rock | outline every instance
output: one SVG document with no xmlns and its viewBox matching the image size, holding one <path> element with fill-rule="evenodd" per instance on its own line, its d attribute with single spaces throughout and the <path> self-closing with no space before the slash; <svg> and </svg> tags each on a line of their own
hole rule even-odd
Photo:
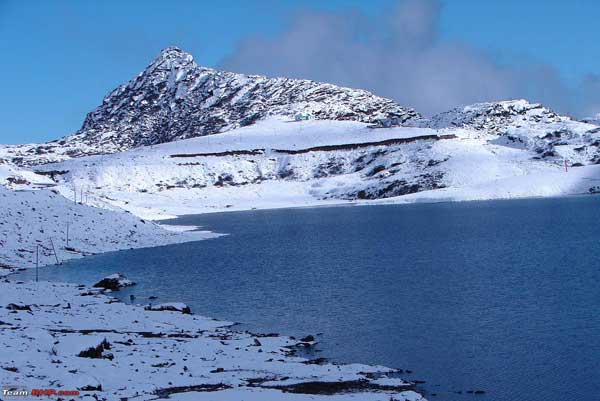
<svg viewBox="0 0 600 401">
<path fill-rule="evenodd" d="M 81 296 L 93 296 L 98 295 L 103 291 L 99 289 L 94 289 L 90 290 L 84 291 L 79 294 Z"/>
<path fill-rule="evenodd" d="M 179 312 L 185 314 L 192 314 L 191 309 L 186 304 L 173 302 L 174 303 L 166 303 L 155 305 L 148 305 L 143 309 L 150 311 L 172 311 Z"/>
<path fill-rule="evenodd" d="M 309 365 L 321 365 L 326 364 L 328 360 L 325 358 L 315 358 L 317 359 L 308 360 L 301 362 L 301 363 Z"/>
<path fill-rule="evenodd" d="M 101 288 L 114 291 L 118 290 L 121 288 L 135 285 L 134 282 L 126 278 L 123 274 L 119 273 L 114 273 L 114 274 L 107 276 L 97 283 L 92 286 L 95 288 Z"/>
<path fill-rule="evenodd" d="M 87 385 L 88 386 L 78 387 L 78 390 L 83 391 L 102 391 L 102 386 L 100 385 L 95 386 Z"/>
<path fill-rule="evenodd" d="M 95 359 L 106 358 L 112 361 L 113 355 L 111 354 L 103 355 L 103 352 L 110 349 L 111 347 L 110 343 L 105 339 L 96 346 L 94 346 L 80 352 L 77 356 L 84 358 L 91 358 Z"/>
<path fill-rule="evenodd" d="M 11 303 L 6 306 L 6 309 L 14 311 L 31 311 L 31 307 L 28 305 Z"/>
<path fill-rule="evenodd" d="M 315 341 L 315 337 L 313 335 L 309 335 L 305 337 L 300 339 L 301 342 L 313 342 Z"/>
</svg>

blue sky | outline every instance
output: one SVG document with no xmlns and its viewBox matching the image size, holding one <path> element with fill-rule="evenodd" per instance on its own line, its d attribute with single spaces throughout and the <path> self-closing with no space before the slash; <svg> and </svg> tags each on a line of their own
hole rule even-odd
<svg viewBox="0 0 600 401">
<path fill-rule="evenodd" d="M 2 89 L 0 93 L 0 143 L 19 143 L 54 139 L 73 132 L 80 127 L 86 113 L 98 105 L 107 92 L 139 73 L 162 48 L 174 44 L 193 54 L 198 63 L 213 67 L 232 65 L 242 73 L 246 67 L 239 44 L 254 37 L 269 39 L 274 46 L 300 13 L 312 12 L 344 16 L 354 12 L 366 17 L 374 26 L 397 6 L 397 1 L 380 0 L 234 1 L 85 1 L 22 1 L 0 0 L 0 40 Z M 492 1 L 458 0 L 440 1 L 426 0 L 439 7 L 439 20 L 432 29 L 438 30 L 434 45 L 456 42 L 468 47 L 468 53 L 481 52 L 487 63 L 495 63 L 493 68 L 509 66 L 511 74 L 534 65 L 547 67 L 561 86 L 575 87 L 590 74 L 600 73 L 600 45 L 597 18 L 600 13 L 600 1 L 514 0 Z M 349 76 L 339 82 L 351 85 L 356 82 L 371 82 Z M 327 74 L 307 70 L 306 77 L 316 79 Z M 550 102 L 560 97 L 561 89 L 547 96 Z M 248 72 L 261 67 L 260 63 L 248 63 Z M 283 65 L 275 73 L 285 74 L 287 66 Z M 476 100 L 487 95 L 478 92 L 472 96 Z M 535 94 L 543 100 L 545 95 L 537 88 Z M 367 89 L 377 92 L 375 83 Z M 300 69 L 289 75 L 304 74 Z M 382 93 L 393 98 L 395 93 Z M 536 87 L 544 87 L 541 80 Z"/>
</svg>

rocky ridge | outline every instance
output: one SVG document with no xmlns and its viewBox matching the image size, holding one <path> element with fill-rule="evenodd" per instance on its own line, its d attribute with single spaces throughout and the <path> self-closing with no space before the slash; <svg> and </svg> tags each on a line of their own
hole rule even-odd
<svg viewBox="0 0 600 401">
<path fill-rule="evenodd" d="M 252 124 L 267 117 L 278 116 L 292 119 L 347 120 L 369 123 L 378 126 L 398 126 L 420 117 L 413 109 L 403 107 L 391 100 L 376 96 L 364 90 L 345 88 L 330 84 L 304 80 L 247 75 L 215 70 L 197 65 L 191 55 L 176 47 L 170 47 L 163 50 L 157 58 L 137 77 L 115 89 L 106 96 L 100 106 L 88 114 L 81 129 L 74 134 L 45 144 L 8 147 L 5 151 L 15 163 L 29 165 L 58 161 L 80 156 L 114 153 L 134 148 L 218 133 Z"/>
</svg>

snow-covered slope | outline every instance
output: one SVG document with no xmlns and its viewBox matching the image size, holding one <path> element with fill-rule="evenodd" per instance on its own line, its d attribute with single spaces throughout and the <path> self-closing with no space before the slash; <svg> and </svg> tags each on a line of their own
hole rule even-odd
<svg viewBox="0 0 600 401">
<path fill-rule="evenodd" d="M 293 116 L 301 112 L 306 117 L 318 119 L 359 121 L 384 126 L 401 125 L 411 119 L 419 117 L 415 111 L 401 106 L 391 100 L 379 97 L 363 90 L 339 87 L 334 85 L 306 80 L 252 76 L 214 70 L 197 65 L 191 55 L 175 47 L 166 49 L 137 77 L 108 94 L 98 108 L 88 114 L 82 127 L 77 133 L 59 140 L 40 145 L 10 146 L 0 150 L 0 158 L 4 154 L 18 164 L 38 164 L 84 155 L 117 152 L 144 145 L 150 145 L 218 133 L 234 128 L 246 126 L 270 116 Z"/>
<path fill-rule="evenodd" d="M 435 116 L 420 125 L 437 129 L 444 128 L 466 128 L 487 134 L 498 135 L 496 143 L 536 152 L 539 158 L 546 158 L 559 157 L 568 159 L 572 163 L 579 163 L 583 164 L 600 162 L 599 137 L 600 127 L 593 124 L 577 121 L 565 116 L 558 115 L 553 111 L 539 104 L 533 104 L 523 100 L 508 101 L 488 103 L 481 103 L 455 109 Z"/>
<path fill-rule="evenodd" d="M 321 358 L 309 360 L 295 355 L 300 346 L 311 344 L 275 334 L 262 335 L 236 331 L 227 323 L 195 315 L 148 310 L 140 306 L 128 305 L 84 287 L 59 283 L 11 282 L 0 280 L 0 380 L 4 389 L 13 388 L 17 390 L 54 389 L 57 393 L 50 399 L 113 401 L 131 400 L 216 401 L 385 401 L 393 400 L 425 401 L 413 384 L 398 377 L 399 371 L 381 366 L 354 364 L 345 365 L 329 363 Z M 58 391 L 75 391 L 81 393 L 75 396 L 58 395 Z M 4 393 L 1 399 L 33 399 L 37 397 L 8 397 Z"/>
<path fill-rule="evenodd" d="M 591 124 L 595 125 L 600 126 L 600 113 L 597 114 L 593 116 L 581 119 L 582 122 Z"/>
<path fill-rule="evenodd" d="M 1 159 L 0 160 L 0 186 L 4 186 L 8 188 L 15 189 L 40 188 L 48 186 L 52 186 L 56 183 L 49 177 L 33 173 L 32 171 L 27 169 L 18 167 Z"/>
<path fill-rule="evenodd" d="M 488 199 L 530 196 L 553 196 L 576 193 L 589 193 L 596 185 L 597 166 L 571 167 L 592 163 L 594 158 L 592 142 L 600 139 L 600 133 L 591 133 L 566 139 L 564 145 L 552 144 L 555 155 L 542 155 L 527 146 L 516 146 L 497 133 L 469 128 L 450 128 L 442 129 L 399 127 L 373 129 L 362 123 L 342 121 L 295 121 L 271 118 L 253 125 L 221 134 L 140 148 L 112 155 L 85 157 L 37 167 L 39 172 L 61 171 L 54 176 L 62 193 L 67 197 L 72 196 L 73 187 L 86 189 L 99 205 L 110 204 L 146 218 L 155 218 L 214 211 L 315 205 L 348 202 L 389 202 Z M 580 153 L 572 148 L 580 147 L 580 141 L 587 141 L 590 150 Z M 571 160 L 568 173 L 564 167 L 564 158 Z"/>
<path fill-rule="evenodd" d="M 39 245 L 39 265 L 54 264 L 55 263 L 89 254 L 125 249 L 154 246 L 207 238 L 215 235 L 208 233 L 177 233 L 168 231 L 153 223 L 141 220 L 132 214 L 121 211 L 102 209 L 71 201 L 52 190 L 10 190 L 0 185 L 0 266 L 9 267 L 31 267 L 36 265 L 36 249 Z"/>
<path fill-rule="evenodd" d="M 60 194 L 53 178 L 55 173 L 37 174 L 30 170 L 0 160 L 0 267 L 34 267 L 37 261 L 41 265 L 60 263 L 65 260 L 91 254 L 117 250 L 161 245 L 202 239 L 218 236 L 212 233 L 196 231 L 191 233 L 169 231 L 151 222 L 144 221 L 119 207 L 103 202 L 80 190 L 66 198 Z M 0 276 L 6 274 L 8 270 L 0 269 Z"/>
<path fill-rule="evenodd" d="M 244 208 L 310 204 L 322 200 L 331 201 L 384 198 L 442 186 L 443 173 L 438 166 L 446 155 L 436 151 L 438 142 L 448 141 L 453 135 L 428 129 L 399 127 L 374 130 L 364 123 L 341 121 L 296 121 L 271 119 L 250 126 L 215 135 L 141 148 L 112 155 L 79 158 L 56 164 L 38 166 L 36 170 L 44 172 L 62 171 L 55 176 L 64 195 L 72 197 L 72 187 L 85 188 L 96 198 L 149 218 L 155 217 L 156 213 L 178 214 L 236 207 L 235 197 L 246 197 L 249 203 L 255 200 L 255 207 L 246 203 Z M 157 204 L 169 207 L 168 212 Z"/>
</svg>

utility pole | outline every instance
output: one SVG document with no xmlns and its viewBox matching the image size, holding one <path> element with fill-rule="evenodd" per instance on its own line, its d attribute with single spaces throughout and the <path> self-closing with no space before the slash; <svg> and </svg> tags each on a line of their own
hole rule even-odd
<svg viewBox="0 0 600 401">
<path fill-rule="evenodd" d="M 38 274 L 39 266 L 39 244 L 36 244 L 36 282 L 38 282 L 39 278 L 39 272 Z"/>
<path fill-rule="evenodd" d="M 52 238 L 50 238 L 51 245 L 53 250 L 56 261 L 56 265 L 59 265 L 60 263 L 57 256 L 56 250 L 54 246 Z"/>
</svg>

